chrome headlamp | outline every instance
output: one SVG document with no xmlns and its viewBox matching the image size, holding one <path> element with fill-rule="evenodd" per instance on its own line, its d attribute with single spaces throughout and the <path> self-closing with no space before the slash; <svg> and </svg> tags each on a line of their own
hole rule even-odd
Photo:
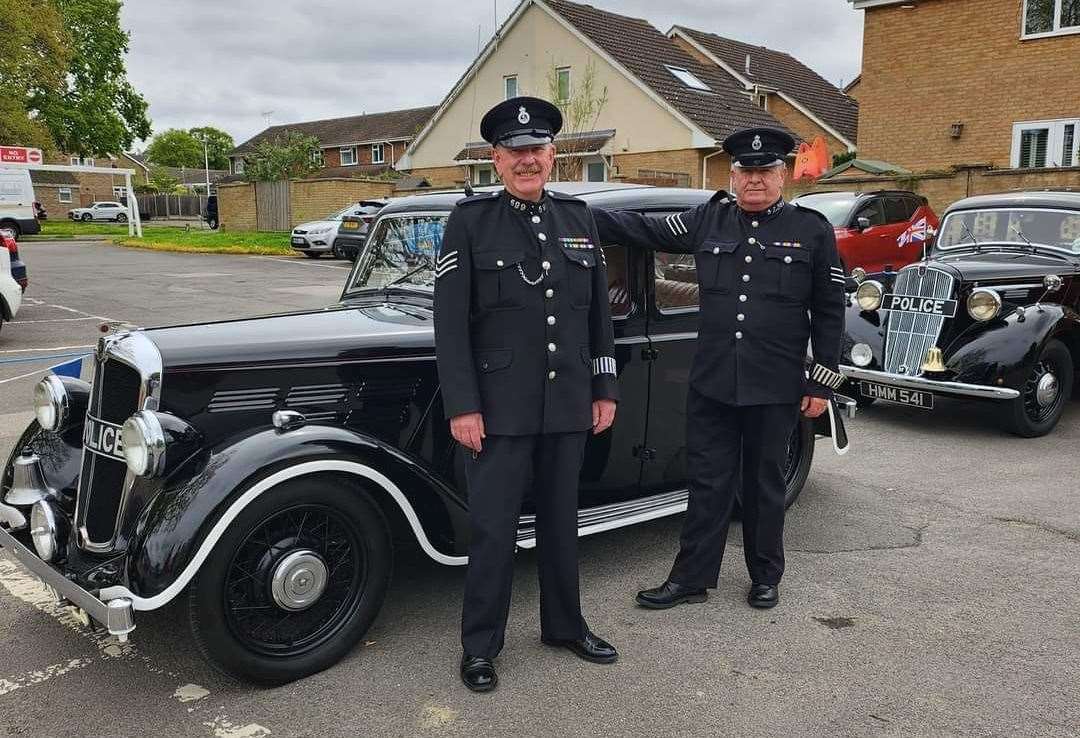
<svg viewBox="0 0 1080 738">
<path fill-rule="evenodd" d="M 42 429 L 48 431 L 54 431 L 62 427 L 69 415 L 70 407 L 70 400 L 63 382 L 55 375 L 48 375 L 37 384 L 34 391 L 34 409 L 37 420 Z"/>
<path fill-rule="evenodd" d="M 978 288 L 973 291 L 967 300 L 967 309 L 970 316 L 976 321 L 985 322 L 993 319 L 1000 314 L 1002 306 L 1002 300 L 1000 296 L 995 290 L 986 288 Z"/>
<path fill-rule="evenodd" d="M 36 552 L 43 561 L 49 562 L 55 559 L 67 534 L 67 525 L 65 517 L 57 513 L 54 507 L 54 503 L 49 499 L 41 499 L 32 506 L 30 517 L 31 521 L 30 530 L 31 538 Z"/>
<path fill-rule="evenodd" d="M 143 410 L 130 417 L 124 424 L 121 431 L 122 450 L 129 469 L 133 473 L 139 476 L 156 476 L 163 470 L 165 461 L 166 439 L 161 423 L 154 412 Z"/>
<path fill-rule="evenodd" d="M 861 310 L 866 311 L 873 311 L 878 309 L 881 305 L 884 293 L 884 289 L 882 284 L 875 280 L 868 280 L 861 283 L 856 291 L 856 300 Z"/>
</svg>

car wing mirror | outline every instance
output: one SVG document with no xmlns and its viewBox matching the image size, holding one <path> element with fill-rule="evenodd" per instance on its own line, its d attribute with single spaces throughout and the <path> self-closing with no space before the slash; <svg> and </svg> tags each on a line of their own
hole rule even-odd
<svg viewBox="0 0 1080 738">
<path fill-rule="evenodd" d="M 861 216 L 856 219 L 856 227 L 861 231 L 865 230 L 871 227 L 871 222 L 869 218 L 864 216 Z"/>
</svg>

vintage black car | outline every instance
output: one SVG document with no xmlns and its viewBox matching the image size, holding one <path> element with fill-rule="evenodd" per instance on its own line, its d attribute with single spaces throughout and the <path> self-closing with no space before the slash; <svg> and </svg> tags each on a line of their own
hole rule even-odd
<svg viewBox="0 0 1080 738">
<path fill-rule="evenodd" d="M 861 403 L 878 399 L 932 410 L 936 394 L 999 402 L 1003 424 L 1012 432 L 1025 437 L 1043 436 L 1055 427 L 1069 399 L 1080 350 L 1080 193 L 1047 191 L 978 196 L 958 201 L 946 210 L 939 231 L 925 259 L 881 280 L 863 280 L 849 302 L 842 371 L 855 385 Z"/>
<path fill-rule="evenodd" d="M 282 683 L 329 667 L 350 650 L 378 614 L 393 566 L 393 542 L 409 542 L 441 565 L 464 565 L 468 534 L 461 460 L 443 416 L 433 348 L 433 270 L 447 216 L 461 192 L 401 198 L 383 209 L 338 303 L 324 309 L 259 318 L 116 333 L 99 341 L 93 384 L 51 375 L 35 389 L 36 418 L 18 440 L 0 480 L 0 544 L 69 602 L 122 638 L 134 628 L 134 611 L 153 610 L 180 596 L 187 602 L 195 642 L 209 659 L 228 672 L 259 683 Z M 687 504 L 683 407 L 696 335 L 697 288 L 692 260 L 613 247 L 606 251 L 622 396 L 614 429 L 590 439 L 583 470 L 578 529 L 583 536 L 682 512 Z M 709 192 L 573 184 L 560 187 L 600 208 L 634 208 L 663 215 L 706 201 Z M 787 478 L 789 504 L 803 488 L 813 457 L 815 434 L 830 434 L 829 421 L 802 422 L 791 438 Z M 522 549 L 536 546 L 532 514 L 525 508 L 517 538 Z"/>
</svg>

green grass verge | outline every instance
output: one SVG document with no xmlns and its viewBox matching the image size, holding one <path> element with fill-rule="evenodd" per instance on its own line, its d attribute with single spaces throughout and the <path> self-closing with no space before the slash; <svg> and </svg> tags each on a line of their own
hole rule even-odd
<svg viewBox="0 0 1080 738">
<path fill-rule="evenodd" d="M 157 250 L 204 253 L 285 255 L 294 253 L 289 245 L 288 233 L 266 232 L 224 232 L 194 227 L 190 229 L 147 223 L 143 224 L 143 238 L 129 237 L 127 225 L 54 221 L 45 221 L 40 236 L 59 238 L 75 238 L 86 235 L 104 235 L 119 246 Z"/>
</svg>

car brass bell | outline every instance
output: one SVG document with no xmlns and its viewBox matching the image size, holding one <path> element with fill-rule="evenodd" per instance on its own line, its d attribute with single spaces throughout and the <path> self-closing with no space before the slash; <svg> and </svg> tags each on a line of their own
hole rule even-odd
<svg viewBox="0 0 1080 738">
<path fill-rule="evenodd" d="M 45 483 L 40 464 L 40 457 L 27 447 L 15 461 L 12 466 L 13 475 L 12 480 L 12 486 L 6 494 L 5 500 L 7 504 L 20 507 L 31 506 L 43 499 L 57 496 L 56 491 L 48 487 Z"/>
<path fill-rule="evenodd" d="M 943 354 L 940 348 L 936 347 L 931 347 L 927 353 L 926 358 L 921 367 L 922 371 L 928 373 L 937 373 L 944 372 L 946 368 L 943 361 Z"/>
</svg>

